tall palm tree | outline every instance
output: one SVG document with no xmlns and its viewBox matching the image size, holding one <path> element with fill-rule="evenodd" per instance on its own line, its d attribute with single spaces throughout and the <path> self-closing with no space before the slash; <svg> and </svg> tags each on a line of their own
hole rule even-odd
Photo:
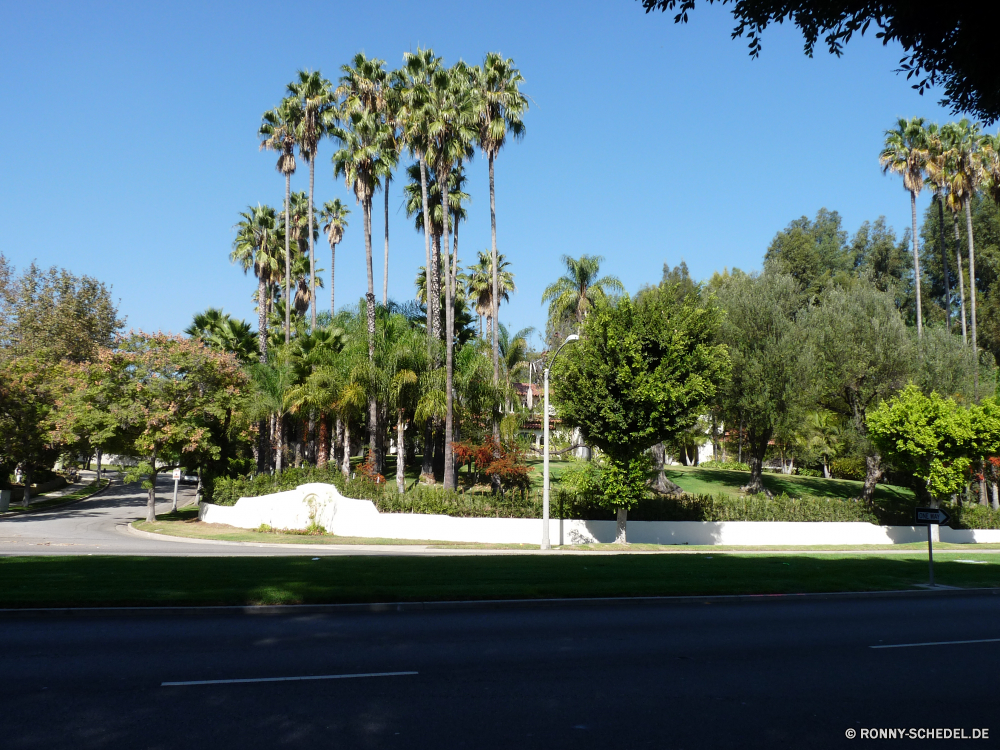
<svg viewBox="0 0 1000 750">
<path fill-rule="evenodd" d="M 926 126 L 926 135 L 928 147 L 928 154 L 926 167 L 928 179 L 933 185 L 935 194 L 934 198 L 938 208 L 941 248 L 945 289 L 945 306 L 947 331 L 951 331 L 952 300 L 948 264 L 948 254 L 945 229 L 944 203 L 948 190 L 947 156 L 945 147 L 941 137 L 940 129 L 936 123 L 932 123 Z"/>
<path fill-rule="evenodd" d="M 474 93 L 469 84 L 468 68 L 459 62 L 451 69 L 437 71 L 433 77 L 428 104 L 428 156 L 442 190 L 442 206 L 449 207 L 448 184 L 453 167 L 470 156 L 472 142 L 475 136 L 475 102 Z M 454 428 L 454 397 L 453 388 L 454 366 L 454 316 L 453 301 L 456 290 L 456 275 L 446 268 L 445 290 L 446 310 L 446 405 L 444 467 L 444 489 L 453 489 L 455 485 L 453 440 Z M 444 210 L 443 215 L 443 248 L 450 248 L 450 211 Z"/>
<path fill-rule="evenodd" d="M 374 290 L 372 237 L 372 198 L 379 185 L 379 176 L 384 173 L 384 162 L 392 150 L 391 136 L 379 113 L 387 77 L 382 60 L 367 57 L 359 52 L 352 61 L 352 65 L 342 66 L 343 74 L 337 91 L 344 99 L 340 123 L 331 128 L 331 132 L 341 146 L 333 157 L 336 176 L 343 176 L 348 187 L 353 189 L 363 211 L 368 287 L 366 301 L 369 359 L 374 359 L 376 302 Z M 382 467 L 381 443 L 379 439 L 379 417 L 377 401 L 373 398 L 369 401 L 369 430 L 370 450 L 377 471 Z"/>
<path fill-rule="evenodd" d="M 503 373 L 506 380 L 505 384 L 509 389 L 512 385 L 514 376 L 527 368 L 528 360 L 528 339 L 535 331 L 534 327 L 526 327 L 511 335 L 506 326 L 499 324 L 498 329 Z"/>
<path fill-rule="evenodd" d="M 915 278 L 918 339 L 922 335 L 921 275 L 919 261 L 916 199 L 923 186 L 923 177 L 928 155 L 927 133 L 924 127 L 924 118 L 916 117 L 911 119 L 899 118 L 895 128 L 885 131 L 885 143 L 879 159 L 883 172 L 892 172 L 902 176 L 905 189 L 909 191 L 911 199 L 912 237 Z"/>
<path fill-rule="evenodd" d="M 396 75 L 396 86 L 400 93 L 400 104 L 399 119 L 402 131 L 402 140 L 410 153 L 417 157 L 421 187 L 421 205 L 424 216 L 430 215 L 427 177 L 428 171 L 426 157 L 429 141 L 427 130 L 429 109 L 430 87 L 434 76 L 441 67 L 441 58 L 434 55 L 432 50 L 418 48 L 417 53 L 404 53 L 404 66 Z M 429 224 L 424 224 L 426 285 L 432 289 L 430 274 L 438 264 L 432 263 L 431 248 L 431 228 Z M 432 310 L 432 306 L 428 304 L 426 330 L 429 338 L 434 330 L 434 323 L 438 318 Z"/>
<path fill-rule="evenodd" d="M 393 172 L 397 166 L 402 146 L 402 133 L 400 127 L 402 105 L 400 88 L 387 79 L 383 86 L 383 95 L 379 111 L 386 134 L 379 171 L 383 186 L 384 206 L 384 240 L 383 305 L 388 304 L 389 242 L 389 190 Z"/>
<path fill-rule="evenodd" d="M 972 199 L 983 183 L 985 177 L 980 153 L 982 136 L 979 124 L 963 118 L 960 122 L 947 125 L 948 154 L 952 176 L 950 188 L 953 199 L 962 205 L 966 213 L 969 269 L 970 329 L 973 357 L 976 366 L 973 371 L 974 397 L 978 402 L 978 363 L 975 256 L 971 207 Z"/>
<path fill-rule="evenodd" d="M 276 108 L 264 113 L 258 133 L 261 139 L 260 150 L 271 150 L 279 153 L 276 169 L 285 176 L 285 225 L 290 227 L 290 177 L 295 172 L 296 166 L 294 151 L 297 141 L 296 127 L 301 118 L 300 105 L 297 99 L 288 97 Z M 291 264 L 290 235 L 285 233 L 285 296 L 286 300 L 291 297 L 290 268 Z M 290 340 L 290 307 L 286 304 L 285 315 L 285 342 Z"/>
<path fill-rule="evenodd" d="M 334 288 L 335 276 L 335 260 L 336 246 L 342 241 L 344 232 L 348 225 L 347 216 L 351 212 L 338 198 L 325 203 L 320 213 L 320 220 L 323 225 L 323 230 L 326 234 L 331 248 L 331 266 L 330 307 L 331 315 L 335 315 L 335 292 Z"/>
<path fill-rule="evenodd" d="M 258 337 L 259 355 L 261 363 L 267 362 L 267 323 L 269 288 L 278 282 L 282 266 L 278 250 L 284 232 L 280 229 L 277 214 L 273 207 L 259 205 L 241 213 L 241 221 L 236 225 L 237 233 L 230 256 L 231 261 L 240 265 L 245 273 L 252 268 L 258 280 L 257 302 L 258 308 Z"/>
<path fill-rule="evenodd" d="M 495 206 L 494 164 L 496 157 L 506 141 L 508 134 L 517 139 L 524 137 L 525 129 L 522 118 L 528 107 L 528 101 L 518 88 L 525 81 L 511 58 L 504 59 L 499 53 L 491 52 L 486 55 L 482 67 L 473 68 L 473 85 L 477 94 L 478 124 L 478 144 L 488 158 L 489 174 L 493 282 L 492 300 L 493 304 L 492 319 L 497 320 L 500 297 L 497 252 Z M 497 330 L 495 325 L 492 341 L 493 356 L 494 386 L 499 382 L 499 354 Z"/>
<path fill-rule="evenodd" d="M 322 77 L 319 71 L 301 70 L 297 72 L 298 80 L 289 83 L 287 89 L 288 95 L 299 100 L 301 117 L 297 134 L 300 155 L 305 159 L 309 166 L 308 214 L 309 222 L 308 230 L 310 267 L 310 285 L 311 295 L 315 300 L 316 274 L 314 258 L 314 231 L 313 227 L 314 207 L 314 186 L 315 162 L 319 141 L 325 134 L 328 124 L 328 116 L 336 103 L 331 83 Z M 316 310 L 314 304 L 311 315 L 311 327 L 316 328 Z"/>
<path fill-rule="evenodd" d="M 241 362 L 248 363 L 254 358 L 257 348 L 257 343 L 249 323 L 234 318 L 220 309 L 210 307 L 203 312 L 195 314 L 191 325 L 184 330 L 185 334 L 201 341 L 209 348 L 217 351 L 231 353 Z"/>
<path fill-rule="evenodd" d="M 567 273 L 545 289 L 542 298 L 542 303 L 549 301 L 549 318 L 556 322 L 560 321 L 567 317 L 574 317 L 578 325 L 582 323 L 587 312 L 597 299 L 616 293 L 624 293 L 625 289 L 622 283 L 617 277 L 610 275 L 599 277 L 600 264 L 605 258 L 583 254 L 578 260 L 563 254 L 562 260 L 566 267 Z"/>
</svg>

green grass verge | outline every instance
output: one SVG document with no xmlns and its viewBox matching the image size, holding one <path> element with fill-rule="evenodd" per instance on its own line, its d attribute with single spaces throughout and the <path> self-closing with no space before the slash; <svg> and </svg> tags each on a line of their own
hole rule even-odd
<svg viewBox="0 0 1000 750">
<path fill-rule="evenodd" d="M 765 473 L 762 480 L 766 488 L 776 495 L 783 493 L 793 497 L 810 496 L 824 498 L 855 498 L 860 496 L 863 483 L 855 480 L 829 479 Z M 665 472 L 670 479 L 690 494 L 738 494 L 740 488 L 748 482 L 749 472 L 693 467 L 671 466 Z M 892 503 L 904 501 L 912 504 L 915 498 L 911 489 L 881 484 L 876 487 L 875 500 Z"/>
<path fill-rule="evenodd" d="M 231 558 L 102 557 L 98 556 L 0 558 L 0 606 L 234 605 L 573 597 L 597 597 L 863 591 L 908 589 L 927 581 L 927 564 L 924 555 L 881 557 L 785 555 L 780 556 L 676 555 L 411 557 Z M 994 587 L 1000 585 L 1000 562 L 992 555 L 980 555 L 981 564 L 957 563 L 974 555 L 945 553 L 936 560 L 935 573 L 940 584 L 963 587 Z"/>
<path fill-rule="evenodd" d="M 61 505 L 91 496 L 107 486 L 109 480 L 101 480 L 100 485 L 94 482 L 78 488 L 69 493 L 53 497 L 42 495 L 33 497 L 30 506 L 10 505 L 10 511 L 16 513 L 35 511 Z"/>
</svg>

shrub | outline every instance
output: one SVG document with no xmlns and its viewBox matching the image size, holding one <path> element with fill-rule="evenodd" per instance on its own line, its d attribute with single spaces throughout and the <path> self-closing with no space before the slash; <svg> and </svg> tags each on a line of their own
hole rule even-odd
<svg viewBox="0 0 1000 750">
<path fill-rule="evenodd" d="M 750 472 L 749 464 L 731 460 L 721 461 L 715 459 L 702 462 L 697 466 L 700 468 L 710 468 Z"/>
<path fill-rule="evenodd" d="M 822 472 L 819 470 L 807 468 L 799 468 L 794 472 L 798 475 L 808 477 L 818 477 L 822 476 Z"/>
<path fill-rule="evenodd" d="M 952 528 L 971 529 L 1000 529 L 1000 511 L 994 511 L 989 506 L 973 505 L 967 505 L 959 507 L 948 507 L 947 512 L 953 517 L 949 524 Z"/>
<path fill-rule="evenodd" d="M 846 458 L 835 459 L 831 462 L 830 469 L 831 473 L 834 478 L 859 480 L 864 480 L 866 476 L 866 466 L 864 457 L 850 457 Z"/>
</svg>

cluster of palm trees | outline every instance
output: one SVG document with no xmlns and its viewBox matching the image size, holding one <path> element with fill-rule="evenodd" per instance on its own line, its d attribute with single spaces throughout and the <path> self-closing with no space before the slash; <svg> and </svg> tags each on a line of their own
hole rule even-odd
<svg viewBox="0 0 1000 750">
<path fill-rule="evenodd" d="M 879 158 L 883 171 L 900 175 L 911 199 L 912 231 L 918 337 L 923 335 L 920 263 L 918 241 L 916 199 L 926 184 L 931 188 L 938 208 L 942 250 L 948 246 L 945 234 L 945 209 L 950 210 L 954 231 L 956 273 L 959 284 L 959 311 L 963 341 L 970 342 L 974 356 L 978 359 L 976 293 L 975 248 L 972 218 L 972 201 L 977 192 L 986 191 L 1000 204 L 1000 133 L 992 136 L 982 132 L 980 124 L 966 119 L 939 126 L 920 117 L 900 118 L 894 128 L 885 132 L 885 144 Z M 950 283 L 947 252 L 942 252 L 942 262 L 944 271 L 946 324 L 951 331 L 954 304 Z M 966 294 L 959 223 L 962 212 L 966 221 L 969 285 L 969 311 L 966 310 Z M 978 400 L 978 372 L 974 370 L 974 389 Z"/>
<path fill-rule="evenodd" d="M 315 167 L 323 141 L 333 140 L 332 166 L 335 178 L 342 178 L 361 208 L 367 272 L 365 310 L 368 363 L 376 362 L 379 307 L 376 300 L 373 261 L 373 205 L 377 191 L 382 190 L 385 208 L 385 242 L 381 308 L 388 306 L 390 184 L 406 154 L 415 160 L 406 170 L 405 205 L 425 239 L 425 261 L 417 290 L 425 305 L 425 347 L 433 370 L 443 368 L 445 405 L 442 414 L 445 488 L 454 486 L 455 382 L 456 340 L 460 341 L 471 302 L 491 337 L 492 389 L 500 389 L 501 366 L 498 306 L 513 290 L 513 277 L 503 256 L 497 252 L 494 172 L 496 159 L 509 139 L 523 138 L 528 99 L 520 90 L 524 80 L 511 59 L 489 52 L 480 66 L 459 62 L 449 67 L 428 48 L 404 54 L 402 67 L 391 71 L 382 60 L 359 53 L 342 70 L 336 85 L 316 71 L 299 71 L 278 106 L 264 113 L 259 130 L 260 148 L 278 153 L 276 169 L 285 179 L 285 199 L 282 213 L 266 205 L 251 206 L 241 216 L 230 258 L 257 277 L 259 363 L 267 366 L 269 349 L 292 347 L 294 337 L 305 339 L 317 332 L 317 273 L 315 246 L 321 225 L 331 247 L 331 317 L 335 312 L 334 288 L 336 247 L 342 241 L 350 210 L 339 200 L 327 202 L 317 214 L 314 204 Z M 491 247 L 465 275 L 458 262 L 458 227 L 466 217 L 465 166 L 478 149 L 488 160 L 491 221 Z M 383 465 L 384 400 L 369 388 L 367 410 L 371 456 L 376 467 Z M 291 178 L 297 168 L 296 155 L 310 167 L 308 192 L 291 192 Z"/>
</svg>

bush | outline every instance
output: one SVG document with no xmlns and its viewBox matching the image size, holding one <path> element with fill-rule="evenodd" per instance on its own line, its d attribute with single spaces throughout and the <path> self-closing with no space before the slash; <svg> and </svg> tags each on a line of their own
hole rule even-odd
<svg viewBox="0 0 1000 750">
<path fill-rule="evenodd" d="M 697 468 L 709 468 L 729 470 L 750 472 L 749 464 L 731 460 L 723 461 L 713 460 L 709 460 L 700 463 Z"/>
<path fill-rule="evenodd" d="M 805 468 L 799 468 L 794 472 L 798 475 L 808 477 L 818 477 L 822 476 L 822 472 L 820 470 Z"/>
<path fill-rule="evenodd" d="M 866 465 L 864 457 L 851 457 L 832 460 L 830 467 L 832 477 L 842 479 L 864 480 L 866 476 Z"/>
<path fill-rule="evenodd" d="M 961 529 L 1000 529 L 1000 511 L 994 511 L 990 506 L 972 505 L 968 505 L 960 507 L 949 506 L 947 512 L 953 517 L 949 524 L 952 528 Z"/>
</svg>

